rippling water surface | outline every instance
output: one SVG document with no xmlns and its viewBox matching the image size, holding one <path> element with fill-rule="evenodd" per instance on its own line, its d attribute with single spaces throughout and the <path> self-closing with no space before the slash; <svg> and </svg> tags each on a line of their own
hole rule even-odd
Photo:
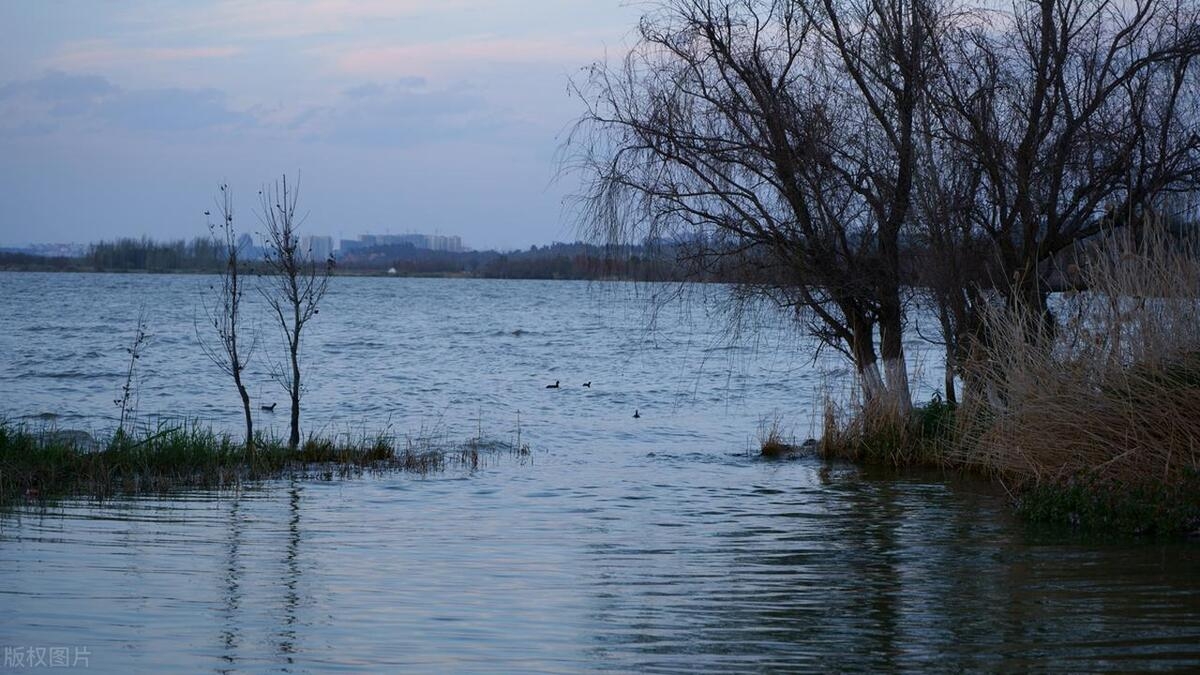
<svg viewBox="0 0 1200 675">
<path fill-rule="evenodd" d="M 520 433 L 534 447 L 530 456 L 489 455 L 478 469 L 428 476 L 392 475 L 343 480 L 276 481 L 231 491 L 20 508 L 0 515 L 0 647 L 86 649 L 89 668 L 98 672 L 399 670 L 468 672 L 906 670 L 1130 670 L 1200 666 L 1200 555 L 1195 544 L 1097 541 L 1024 527 L 1010 518 L 1004 495 L 991 485 L 925 476 L 891 476 L 806 461 L 763 462 L 748 453 L 761 416 L 779 415 L 805 436 L 823 380 L 838 377 L 836 360 L 812 359 L 811 346 L 769 320 L 752 332 L 757 341 L 727 339 L 726 324 L 700 301 L 665 304 L 648 332 L 644 299 L 668 289 L 629 285 L 444 280 L 337 279 L 305 348 L 310 384 L 305 410 L 306 429 L 328 432 L 433 430 L 452 439 L 483 432 L 503 437 Z M 136 313 L 144 304 L 153 337 L 138 368 L 139 411 L 144 417 L 191 415 L 220 428 L 237 430 L 237 397 L 193 345 L 203 277 L 0 274 L 0 415 L 98 432 L 110 428 Z M 261 358 L 250 375 L 255 398 L 283 401 Z M 258 357 L 274 351 L 275 333 L 263 326 Z M 260 412 L 260 424 L 282 431 L 282 420 Z"/>
</svg>

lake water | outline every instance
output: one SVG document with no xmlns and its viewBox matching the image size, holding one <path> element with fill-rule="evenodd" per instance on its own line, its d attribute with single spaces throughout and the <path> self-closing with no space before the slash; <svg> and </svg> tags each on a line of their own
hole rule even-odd
<svg viewBox="0 0 1200 675">
<path fill-rule="evenodd" d="M 691 288 L 685 301 L 663 300 L 672 287 L 623 284 L 338 278 L 304 347 L 309 384 L 304 413 L 305 432 L 431 434 L 454 440 L 479 433 L 530 443 L 530 456 L 491 455 L 474 471 L 267 482 L 220 493 L 191 491 L 164 497 L 22 506 L 0 515 L 0 643 L 7 666 L 51 651 L 99 672 L 217 671 L 628 672 L 855 670 L 1128 670 L 1200 667 L 1200 548 L 1196 544 L 1092 540 L 1061 530 L 1032 529 L 1012 520 L 1004 492 L 989 484 L 924 475 L 887 475 L 813 461 L 767 462 L 751 453 L 762 418 L 778 417 L 797 437 L 807 436 L 825 384 L 844 381 L 843 366 L 769 315 L 754 317 L 736 340 L 720 310 L 721 287 Z M 112 427 L 138 308 L 145 306 L 151 337 L 137 370 L 138 414 L 161 421 L 186 416 L 236 432 L 239 412 L 236 392 L 194 346 L 205 276 L 0 274 L 0 414 L 11 420 L 102 432 Z M 259 424 L 283 433 L 285 399 L 267 373 L 278 335 L 264 323 L 249 380 L 256 404 L 280 400 L 280 413 L 257 412 Z M 913 332 L 914 360 L 936 363 Z M 939 383 L 935 367 L 918 379 Z"/>
</svg>

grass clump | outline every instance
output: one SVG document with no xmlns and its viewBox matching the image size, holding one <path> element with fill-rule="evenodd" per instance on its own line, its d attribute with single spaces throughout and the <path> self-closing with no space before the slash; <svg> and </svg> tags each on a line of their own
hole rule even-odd
<svg viewBox="0 0 1200 675">
<path fill-rule="evenodd" d="M 827 459 L 846 459 L 855 462 L 896 466 L 917 465 L 939 465 L 946 445 L 954 434 L 955 406 L 943 400 L 940 394 L 936 393 L 928 403 L 916 407 L 907 415 L 869 415 L 861 409 L 849 412 L 827 399 L 825 407 L 823 436 L 818 445 L 821 456 Z"/>
<path fill-rule="evenodd" d="M 1034 520 L 1068 522 L 1082 528 L 1135 533 L 1186 534 L 1200 527 L 1200 314 L 1200 262 L 1190 244 L 1149 225 L 1135 238 L 1127 232 L 1109 234 L 1089 255 L 1079 273 L 1084 290 L 1061 297 L 1061 324 L 1050 339 L 1031 340 L 1021 312 L 990 310 L 985 316 L 990 339 L 971 373 L 980 394 L 969 398 L 970 408 L 959 420 L 959 442 L 947 459 L 997 474 L 1013 485 L 1020 512 Z"/>
<path fill-rule="evenodd" d="M 793 438 L 787 436 L 783 430 L 783 419 L 777 414 L 769 418 L 765 418 L 760 421 L 758 438 L 761 456 L 773 459 L 792 457 L 800 453 L 802 449 L 806 449 L 810 446 L 796 445 Z"/>
<path fill-rule="evenodd" d="M 450 465 L 479 468 L 479 449 L 465 446 L 456 453 L 450 444 L 425 437 L 406 438 L 402 449 L 391 435 L 335 439 L 311 437 L 295 452 L 277 439 L 259 436 L 250 449 L 227 436 L 196 425 L 168 426 L 134 432 L 119 430 L 104 443 L 96 443 L 84 434 L 47 431 L 39 432 L 0 421 L 0 506 L 31 499 L 41 500 L 73 495 L 86 495 L 103 498 L 118 494 L 162 493 L 176 488 L 222 488 L 243 481 L 269 479 L 293 475 L 348 476 L 366 472 L 403 471 L 423 474 L 443 470 Z"/>
</svg>

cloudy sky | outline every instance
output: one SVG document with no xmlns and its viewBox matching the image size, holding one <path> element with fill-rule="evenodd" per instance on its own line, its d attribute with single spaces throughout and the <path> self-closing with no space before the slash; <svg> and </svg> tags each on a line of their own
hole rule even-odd
<svg viewBox="0 0 1200 675">
<path fill-rule="evenodd" d="M 568 81 L 590 62 L 617 57 L 628 44 L 642 7 L 628 0 L 154 0 L 111 2 L 88 0 L 0 0 L 0 182 L 4 193 L 0 219 L 0 245 L 89 241 L 120 236 L 190 237 L 205 234 L 203 215 L 220 180 L 233 186 L 243 229 L 256 229 L 251 202 L 261 184 L 284 172 L 301 175 L 302 205 L 311 212 L 305 227 L 315 234 L 351 237 L 363 232 L 459 234 L 471 247 L 518 247 L 576 238 L 570 211 L 562 202 L 577 186 L 569 179 L 555 181 L 556 153 L 581 104 L 568 94 Z"/>
</svg>

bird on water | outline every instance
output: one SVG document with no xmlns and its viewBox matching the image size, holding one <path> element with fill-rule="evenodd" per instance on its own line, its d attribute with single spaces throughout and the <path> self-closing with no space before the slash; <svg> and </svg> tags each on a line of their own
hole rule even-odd
<svg viewBox="0 0 1200 675">
<path fill-rule="evenodd" d="M 550 385 L 546 385 L 546 387 L 544 388 L 551 389 L 556 389 L 560 388 L 560 381 L 556 380 L 554 384 Z"/>
<path fill-rule="evenodd" d="M 591 381 L 590 381 L 583 383 L 582 387 L 583 386 L 585 388 L 591 388 Z"/>
<path fill-rule="evenodd" d="M 635 409 L 635 412 L 633 416 L 635 419 L 639 419 L 641 417 L 639 412 L 638 409 Z"/>
<path fill-rule="evenodd" d="M 261 407 L 262 411 L 273 412 L 278 402 L 267 405 L 262 405 Z"/>
</svg>

